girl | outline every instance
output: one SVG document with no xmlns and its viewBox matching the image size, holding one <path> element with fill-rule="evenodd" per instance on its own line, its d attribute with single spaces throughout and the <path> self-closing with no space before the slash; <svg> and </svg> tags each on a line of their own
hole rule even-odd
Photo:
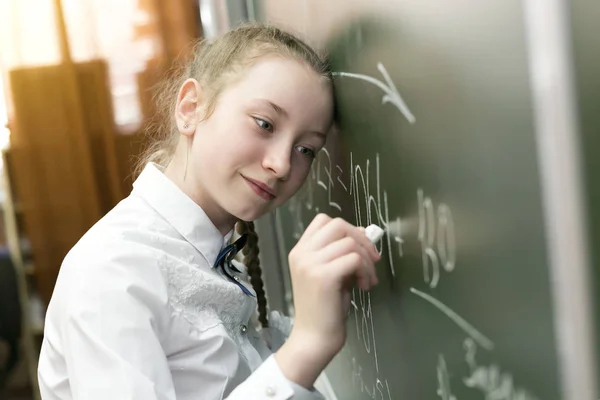
<svg viewBox="0 0 600 400">
<path fill-rule="evenodd" d="M 322 148 L 332 124 L 334 107 L 332 77 L 328 64 L 300 40 L 273 27 L 254 25 L 237 28 L 210 44 L 202 43 L 195 50 L 193 59 L 181 77 L 167 86 L 162 108 L 169 112 L 165 138 L 153 146 L 148 162 L 134 184 L 133 192 L 85 234 L 64 260 L 47 313 L 45 333 L 39 364 L 39 381 L 43 400 L 208 399 L 318 399 L 323 397 L 312 388 L 315 379 L 345 343 L 345 317 L 349 307 L 351 286 L 356 282 L 365 291 L 377 283 L 374 264 L 380 257 L 361 229 L 341 220 L 317 215 L 289 255 L 296 317 L 290 334 L 290 323 L 274 312 L 268 320 L 257 255 L 257 238 L 251 222 L 288 200 L 303 184 L 316 153 Z M 244 244 L 247 268 L 231 258 Z M 263 328 L 258 332 L 250 322 L 257 305 Z M 235 224 L 242 237 L 230 245 Z M 290 336 L 282 346 L 281 335 Z M 252 286 L 245 281 L 249 274 Z"/>
</svg>

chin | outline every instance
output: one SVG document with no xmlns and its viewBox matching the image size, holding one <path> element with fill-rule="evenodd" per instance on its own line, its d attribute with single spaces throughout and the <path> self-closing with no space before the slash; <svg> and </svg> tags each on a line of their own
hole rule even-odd
<svg viewBox="0 0 600 400">
<path fill-rule="evenodd" d="M 238 219 L 244 221 L 248 221 L 248 222 L 257 220 L 258 219 L 270 211 L 271 210 L 257 210 L 248 209 L 246 210 L 239 210 L 239 212 L 237 212 L 231 213 Z"/>
<path fill-rule="evenodd" d="M 268 203 L 260 202 L 263 204 L 256 204 L 259 202 L 254 202 L 250 201 L 245 204 L 229 204 L 232 206 L 227 209 L 229 213 L 239 220 L 246 221 L 254 221 L 258 219 L 268 213 L 274 210 L 281 205 L 280 199 L 278 198 Z"/>
</svg>

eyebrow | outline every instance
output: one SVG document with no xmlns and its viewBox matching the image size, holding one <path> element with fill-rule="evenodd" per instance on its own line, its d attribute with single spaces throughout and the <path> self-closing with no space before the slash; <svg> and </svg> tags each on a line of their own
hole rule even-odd
<svg viewBox="0 0 600 400">
<path fill-rule="evenodd" d="M 327 136 L 326 134 L 318 131 L 309 131 L 308 133 L 314 134 L 320 137 L 321 139 L 326 140 Z"/>
<path fill-rule="evenodd" d="M 260 101 L 268 104 L 273 108 L 276 113 L 283 116 L 287 116 L 288 115 L 286 111 L 281 107 L 274 103 L 266 99 L 257 99 Z M 326 140 L 327 136 L 326 134 L 318 131 L 310 131 L 307 133 L 315 134 L 320 137 L 324 140 Z"/>
<path fill-rule="evenodd" d="M 268 104 L 273 108 L 276 113 L 283 116 L 287 116 L 287 112 L 281 107 L 274 103 L 268 100 L 264 99 L 259 99 L 260 101 Z"/>
</svg>

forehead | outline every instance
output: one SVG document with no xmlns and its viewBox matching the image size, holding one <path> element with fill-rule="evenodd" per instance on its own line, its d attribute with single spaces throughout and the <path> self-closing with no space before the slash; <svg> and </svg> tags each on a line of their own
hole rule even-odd
<svg viewBox="0 0 600 400">
<path fill-rule="evenodd" d="M 331 85 L 326 79 L 318 74 L 310 67 L 304 63 L 294 60 L 278 57 L 265 57 L 247 68 L 235 83 L 225 90 L 224 95 L 242 102 L 252 101 L 258 99 L 265 99 L 284 109 L 291 118 L 303 118 L 322 119 L 325 123 L 331 119 L 333 100 L 333 95 Z"/>
</svg>

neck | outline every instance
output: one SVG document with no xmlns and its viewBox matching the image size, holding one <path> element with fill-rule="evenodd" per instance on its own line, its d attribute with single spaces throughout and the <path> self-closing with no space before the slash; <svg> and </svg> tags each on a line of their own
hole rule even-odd
<svg viewBox="0 0 600 400">
<path fill-rule="evenodd" d="M 170 180 L 202 209 L 222 235 L 224 236 L 234 228 L 237 218 L 223 210 L 208 194 L 202 187 L 200 183 L 195 179 L 190 160 L 186 170 L 185 148 L 181 152 L 179 146 L 173 157 L 165 169 L 164 174 Z M 183 153 L 183 158 L 180 154 Z"/>
</svg>

